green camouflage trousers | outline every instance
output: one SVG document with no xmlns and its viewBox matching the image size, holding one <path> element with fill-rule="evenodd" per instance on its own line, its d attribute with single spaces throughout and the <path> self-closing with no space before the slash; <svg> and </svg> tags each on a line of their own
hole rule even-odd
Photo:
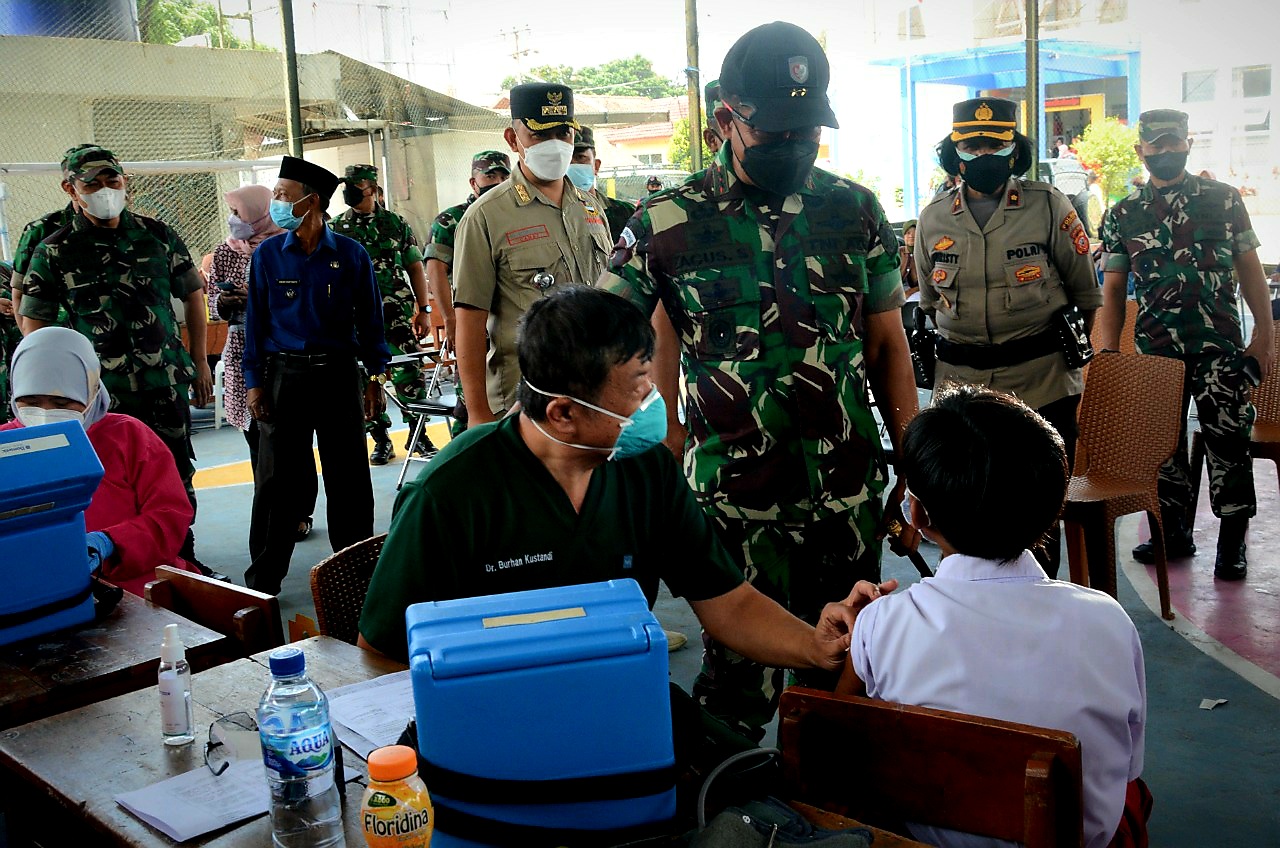
<svg viewBox="0 0 1280 848">
<path fill-rule="evenodd" d="M 414 365 L 392 367 L 390 381 L 398 398 L 405 403 L 424 400 L 425 392 L 421 369 Z M 386 338 L 392 357 L 416 352 L 420 349 L 412 328 L 412 324 L 401 320 L 397 320 L 385 326 Z M 386 432 L 391 426 L 391 418 L 385 410 L 381 415 L 366 424 L 365 428 L 367 433 L 378 431 Z M 389 307 L 384 314 L 389 314 Z"/>
<path fill-rule="evenodd" d="M 1189 401 L 1194 397 L 1209 471 L 1209 493 L 1213 513 L 1217 516 L 1252 516 L 1257 512 L 1250 449 L 1250 438 L 1256 412 L 1250 401 L 1250 386 L 1240 370 L 1243 354 L 1219 354 L 1181 357 L 1186 366 L 1180 422 L 1181 426 L 1178 447 L 1171 459 L 1160 470 L 1159 495 L 1162 513 L 1186 516 L 1190 510 L 1192 485 L 1188 454 L 1187 415 Z"/>
<path fill-rule="evenodd" d="M 710 515 L 721 541 L 734 557 L 750 584 L 809 624 L 815 624 L 825 604 L 843 600 L 858 580 L 879 581 L 881 544 L 874 538 L 884 512 L 878 498 L 861 506 L 806 525 L 737 520 Z M 707 711 L 744 735 L 758 741 L 776 711 L 786 670 L 767 667 L 748 660 L 703 633 L 703 665 L 693 687 L 693 694 Z M 831 690 L 839 674 L 811 671 L 798 671 L 789 681 Z"/>
</svg>

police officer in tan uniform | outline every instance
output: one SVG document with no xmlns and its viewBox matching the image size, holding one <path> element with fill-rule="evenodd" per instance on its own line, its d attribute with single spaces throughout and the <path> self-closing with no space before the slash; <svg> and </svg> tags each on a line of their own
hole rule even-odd
<svg viewBox="0 0 1280 848">
<path fill-rule="evenodd" d="M 457 228 L 453 277 L 457 330 L 456 355 L 469 413 L 469 426 L 492 421 L 511 409 L 520 375 L 515 348 L 518 321 L 531 304 L 557 286 L 594 283 L 604 272 L 612 246 L 604 214 L 598 203 L 565 179 L 573 153 L 575 123 L 571 88 L 558 84 L 530 83 L 515 86 L 510 93 L 512 124 L 503 135 L 520 160 L 510 179 L 478 199 L 463 216 Z M 486 329 L 490 343 L 486 363 Z"/>
<path fill-rule="evenodd" d="M 1071 366 L 1061 324 L 1075 315 L 1086 333 L 1103 299 L 1091 261 L 1089 239 L 1071 201 L 1050 184 L 1022 179 L 1031 164 L 1031 144 L 1016 128 L 1016 103 L 994 98 L 977 98 L 953 106 L 953 131 L 936 146 L 940 162 L 949 174 L 961 176 L 960 184 L 928 205 L 920 215 L 914 246 L 921 291 L 921 308 L 934 319 L 938 329 L 936 386 L 948 381 L 978 384 L 1013 394 L 1040 413 L 1063 436 L 1071 465 L 1077 433 L 1076 412 L 1084 385 L 1080 368 Z M 1048 556 L 1041 559 L 1051 577 L 1056 575 L 1059 553 L 1056 538 L 1049 540 Z"/>
</svg>

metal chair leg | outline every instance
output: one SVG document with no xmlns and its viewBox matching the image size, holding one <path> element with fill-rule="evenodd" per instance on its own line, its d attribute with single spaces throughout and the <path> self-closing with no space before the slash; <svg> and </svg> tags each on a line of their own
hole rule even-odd
<svg viewBox="0 0 1280 848">
<path fill-rule="evenodd" d="M 425 429 L 427 415 L 418 413 L 409 443 L 410 447 L 407 451 L 407 455 L 397 479 L 396 490 L 400 489 L 407 474 L 408 469 L 411 463 L 415 461 L 413 454 L 422 433 Z"/>
</svg>

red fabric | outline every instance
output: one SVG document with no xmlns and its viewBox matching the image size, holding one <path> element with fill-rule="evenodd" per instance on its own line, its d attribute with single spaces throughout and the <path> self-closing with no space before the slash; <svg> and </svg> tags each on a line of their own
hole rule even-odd
<svg viewBox="0 0 1280 848">
<path fill-rule="evenodd" d="M 1153 797 L 1148 788 L 1141 778 L 1136 778 L 1127 785 L 1125 805 L 1117 831 L 1107 848 L 1148 848 L 1148 839 L 1147 824 L 1153 808 Z"/>
<path fill-rule="evenodd" d="M 86 531 L 105 531 L 116 548 L 102 570 L 102 578 L 142 597 L 145 584 L 155 579 L 157 565 L 169 565 L 198 573 L 194 566 L 179 558 L 178 553 L 193 515 L 192 509 L 171 454 L 165 445 L 145 424 L 129 416 L 110 413 L 89 428 L 88 437 L 104 468 L 104 476 L 85 513 Z M 0 427 L 5 430 L 21 427 L 20 422 L 12 421 Z"/>
</svg>

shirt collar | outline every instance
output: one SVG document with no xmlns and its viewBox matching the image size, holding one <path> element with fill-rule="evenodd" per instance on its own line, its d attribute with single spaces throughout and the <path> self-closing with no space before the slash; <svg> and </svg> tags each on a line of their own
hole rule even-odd
<svg viewBox="0 0 1280 848">
<path fill-rule="evenodd" d="M 71 223 L 73 230 L 93 230 L 98 229 L 107 230 L 114 229 L 118 231 L 132 228 L 137 225 L 135 216 L 126 208 L 121 212 L 120 219 L 116 228 L 99 227 L 89 220 L 87 216 L 78 211 L 74 211 Z"/>
<path fill-rule="evenodd" d="M 536 186 L 527 179 L 519 162 L 517 162 L 511 174 L 510 180 L 514 183 L 512 193 L 515 197 L 517 206 L 522 208 L 536 201 L 557 208 Z M 566 193 L 578 191 L 565 179 L 566 184 L 565 189 Z"/>
<path fill-rule="evenodd" d="M 961 554 L 953 554 L 941 560 L 935 574 L 935 578 L 975 582 L 989 581 L 996 582 L 1009 582 L 1017 580 L 1048 580 L 1047 575 L 1029 551 L 1024 550 L 1017 558 L 1008 563 Z"/>
<path fill-rule="evenodd" d="M 327 248 L 336 252 L 336 239 L 334 234 L 328 225 L 322 227 L 320 238 L 316 249 Z M 303 251 L 302 246 L 298 242 L 297 230 L 290 230 L 286 232 L 283 248 L 288 249 L 295 246 L 299 253 Z"/>
</svg>

